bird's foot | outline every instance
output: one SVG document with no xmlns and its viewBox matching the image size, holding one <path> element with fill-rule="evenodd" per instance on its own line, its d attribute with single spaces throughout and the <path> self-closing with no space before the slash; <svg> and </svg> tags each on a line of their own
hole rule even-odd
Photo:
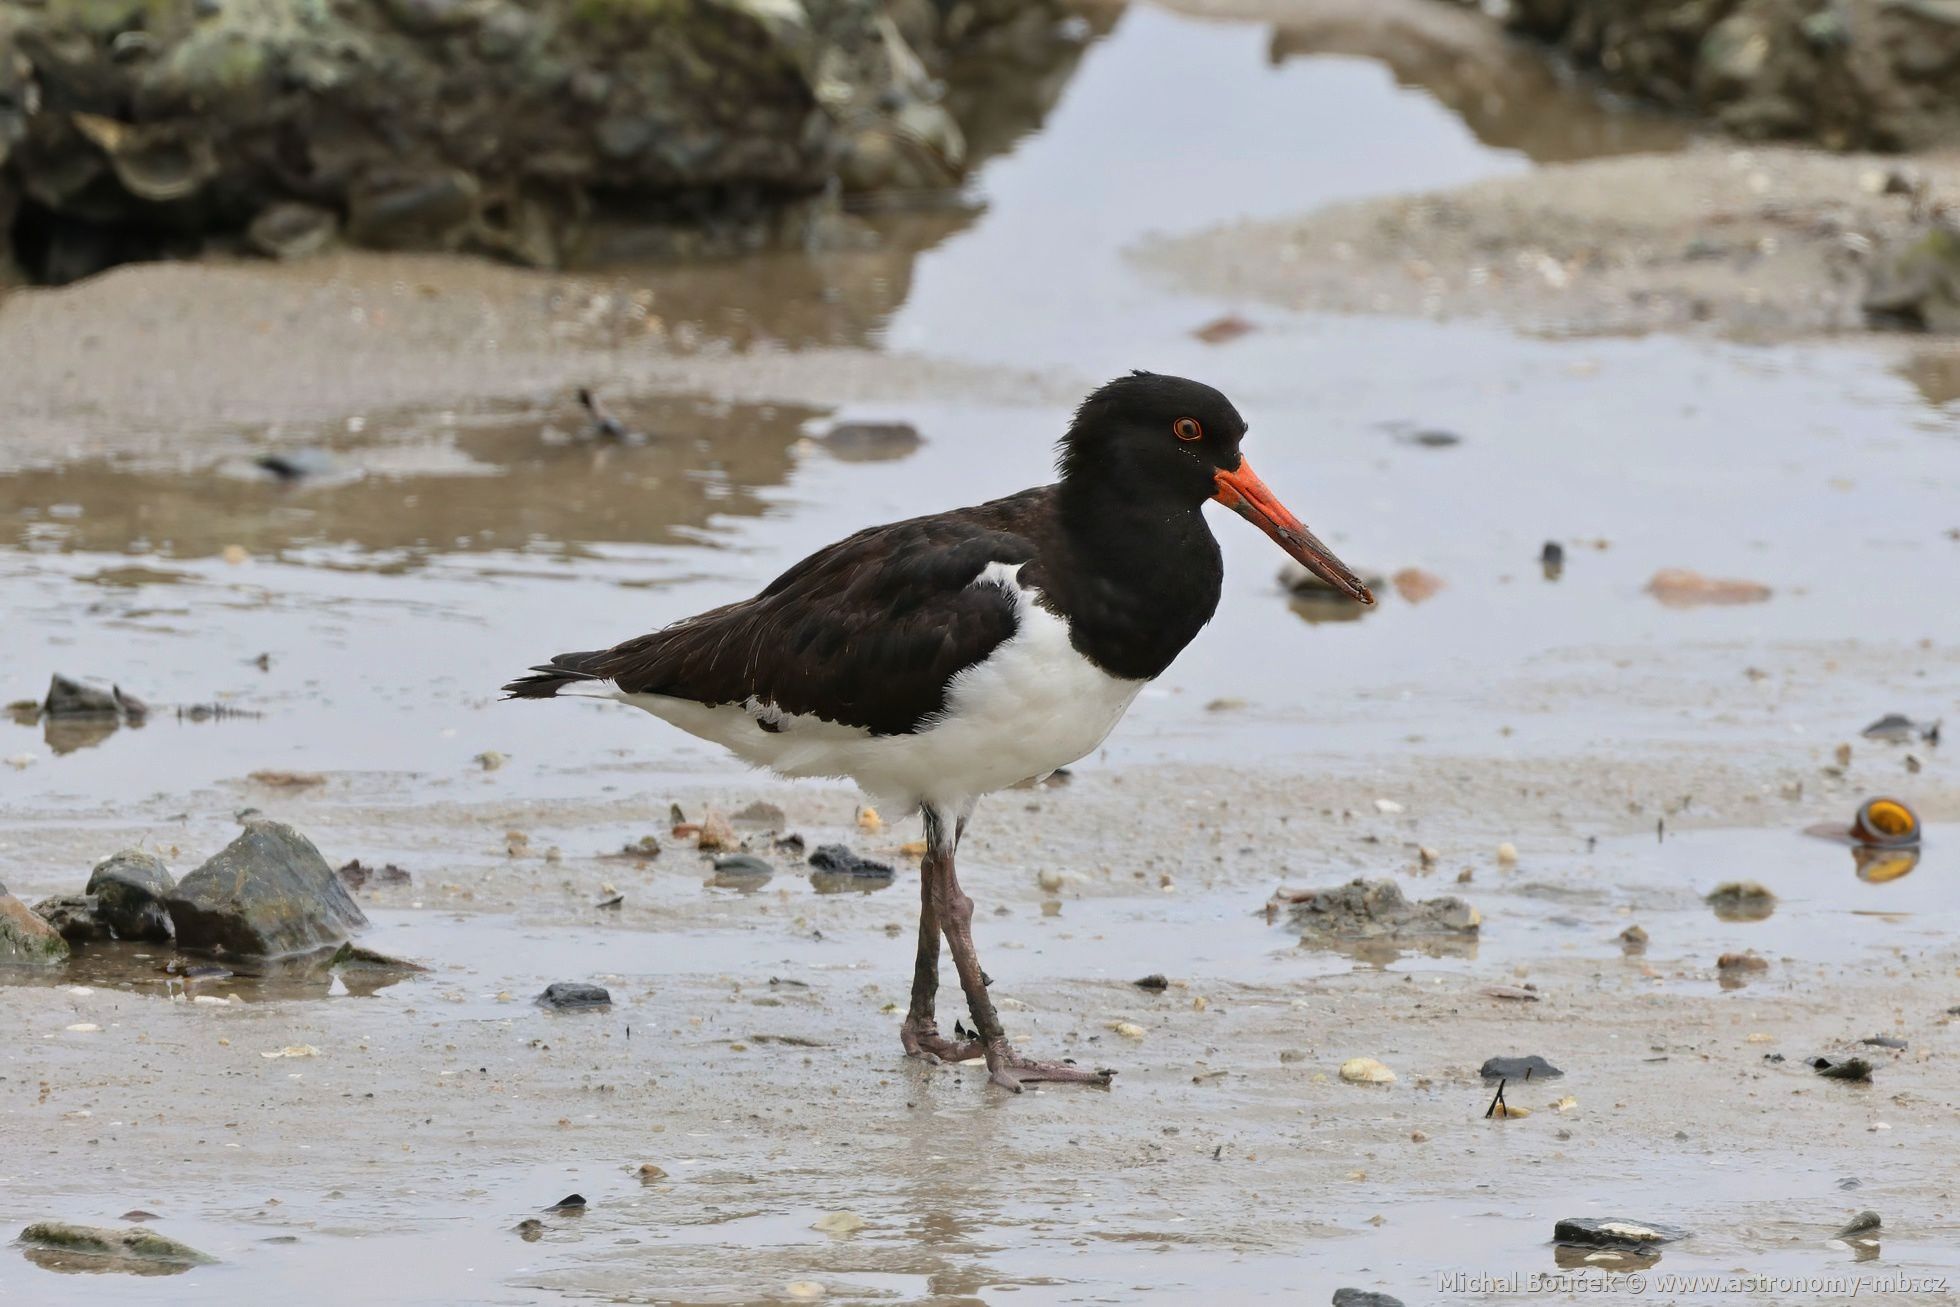
<svg viewBox="0 0 1960 1307">
<path fill-rule="evenodd" d="M 1040 1062 L 1020 1056 L 1004 1038 L 988 1044 L 985 1051 L 991 1082 L 1019 1094 L 1027 1084 L 1043 1082 L 1092 1084 L 1107 1087 L 1116 1073 L 1113 1069 L 1079 1067 L 1072 1062 Z"/>
<path fill-rule="evenodd" d="M 908 1016 L 901 1026 L 901 1041 L 908 1056 L 919 1058 L 932 1065 L 962 1062 L 982 1054 L 984 1050 L 981 1042 L 950 1040 L 940 1035 L 934 1020 L 918 1020 Z"/>
</svg>

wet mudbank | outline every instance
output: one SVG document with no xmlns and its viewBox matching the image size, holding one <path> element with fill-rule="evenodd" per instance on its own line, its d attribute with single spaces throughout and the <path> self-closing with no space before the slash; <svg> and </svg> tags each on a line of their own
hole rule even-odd
<svg viewBox="0 0 1960 1307">
<path fill-rule="evenodd" d="M 692 254 L 835 236 L 841 194 L 933 193 L 957 184 L 972 160 L 966 112 L 981 143 L 1002 144 L 1041 120 L 1091 30 L 1048 0 L 981 0 L 888 6 L 872 0 L 378 0 L 332 6 L 257 0 L 53 0 L 0 10 L 0 228 L 10 235 L 0 275 L 61 284 L 119 263 L 226 249 L 297 258 L 341 241 L 368 248 L 466 250 L 549 268 L 603 256 L 612 231 L 632 229 L 634 251 Z M 948 86 L 1027 86 L 1026 95 L 966 94 Z"/>
<path fill-rule="evenodd" d="M 1960 9 L 1941 3 L 1821 5 L 1812 0 L 1512 0 L 1496 9 L 1509 29 L 1543 40 L 1615 91 L 1649 103 L 1706 116 L 1727 130 L 1747 138 L 1813 141 L 1835 149 L 1914 149 L 1949 141 L 1960 124 Z"/>
</svg>

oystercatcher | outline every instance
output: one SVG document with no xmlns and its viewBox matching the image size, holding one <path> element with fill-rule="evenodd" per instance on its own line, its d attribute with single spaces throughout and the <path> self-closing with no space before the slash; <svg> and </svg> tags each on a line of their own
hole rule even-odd
<svg viewBox="0 0 1960 1307">
<path fill-rule="evenodd" d="M 1201 509 L 1211 499 L 1245 516 L 1312 572 L 1360 604 L 1374 603 L 1364 584 L 1274 497 L 1239 452 L 1247 423 L 1220 391 L 1188 379 L 1138 372 L 1103 385 L 1081 404 L 1060 443 L 1058 482 L 987 503 L 863 530 L 800 561 L 756 595 L 600 651 L 562 654 L 504 687 L 511 698 L 549 698 L 567 690 L 619 699 L 786 777 L 849 777 L 892 811 L 922 811 L 926 836 L 919 938 L 911 1005 L 900 1031 L 905 1052 L 935 1063 L 984 1056 L 992 1082 L 1014 1091 L 1037 1081 L 1108 1083 L 1112 1072 L 1022 1058 L 1004 1037 L 972 939 L 973 904 L 955 878 L 955 849 L 979 797 L 1077 761 L 1100 745 L 1144 685 L 1162 673 L 1212 616 L 1221 595 L 1222 559 Z M 950 948 L 977 1037 L 948 1040 L 935 1025 L 940 934 Z"/>
</svg>

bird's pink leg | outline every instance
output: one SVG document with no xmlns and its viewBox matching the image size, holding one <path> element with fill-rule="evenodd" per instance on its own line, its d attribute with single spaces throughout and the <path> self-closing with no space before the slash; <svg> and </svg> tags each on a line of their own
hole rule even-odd
<svg viewBox="0 0 1960 1307">
<path fill-rule="evenodd" d="M 922 871 L 922 899 L 917 957 L 910 1007 L 901 1027 L 901 1040 L 907 1055 L 933 1063 L 963 1061 L 982 1053 L 978 1042 L 948 1040 L 939 1034 L 936 1023 L 936 1001 L 940 947 L 940 925 L 935 911 L 931 877 Z"/>
<path fill-rule="evenodd" d="M 987 990 L 988 981 L 980 965 L 971 930 L 973 903 L 959 888 L 953 859 L 959 830 L 948 831 L 946 823 L 929 808 L 926 812 L 927 851 L 921 868 L 929 903 L 927 910 L 944 932 L 989 1069 L 990 1081 L 1019 1094 L 1028 1082 L 1069 1082 L 1108 1085 L 1115 1072 L 1104 1069 L 1088 1070 L 1070 1063 L 1041 1063 L 1022 1057 L 1009 1045 Z"/>
</svg>

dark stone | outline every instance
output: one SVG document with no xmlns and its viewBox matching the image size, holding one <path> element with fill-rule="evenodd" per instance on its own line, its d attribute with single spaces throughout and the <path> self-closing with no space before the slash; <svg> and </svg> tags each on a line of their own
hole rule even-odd
<svg viewBox="0 0 1960 1307">
<path fill-rule="evenodd" d="M 1060 0 L 880 4 L 862 0 L 686 4 L 655 0 L 414 0 L 287 5 L 196 0 L 25 0 L 0 11 L 0 231 L 12 229 L 29 203 L 46 232 L 20 270 L 39 280 L 73 279 L 129 259 L 200 254 L 207 240 L 234 249 L 242 224 L 251 246 L 283 258 L 318 246 L 341 214 L 349 240 L 390 246 L 461 247 L 537 263 L 583 252 L 620 224 L 683 232 L 695 248 L 730 252 L 766 241 L 794 244 L 838 221 L 839 188 L 955 187 L 978 154 L 1000 152 L 1042 119 L 1082 52 L 1081 31 L 1063 32 Z M 881 168 L 853 167 L 861 145 L 884 141 L 893 148 Z M 19 111 L 44 96 L 40 115 Z"/>
<path fill-rule="evenodd" d="M 1405 443 L 1427 448 L 1448 448 L 1462 443 L 1463 437 L 1453 432 L 1441 429 L 1418 429 L 1408 432 L 1400 437 Z"/>
<path fill-rule="evenodd" d="M 587 1206 L 587 1201 L 582 1194 L 572 1193 L 544 1209 L 549 1212 L 564 1214 L 582 1214 Z"/>
<path fill-rule="evenodd" d="M 1835 1233 L 1834 1238 L 1842 1239 L 1857 1235 L 1871 1234 L 1881 1229 L 1882 1223 L 1880 1214 L 1872 1210 L 1865 1210 L 1858 1213 L 1844 1226 Z"/>
<path fill-rule="evenodd" d="M 1561 576 L 1565 562 L 1565 549 L 1558 541 L 1546 541 L 1541 549 L 1540 562 L 1544 577 L 1548 580 L 1557 580 Z"/>
<path fill-rule="evenodd" d="M 1648 1250 L 1661 1243 L 1672 1242 L 1688 1237 L 1687 1232 L 1678 1228 L 1648 1222 L 1617 1218 L 1564 1218 L 1555 1223 L 1554 1241 L 1561 1244 L 1625 1250 Z"/>
<path fill-rule="evenodd" d="M 712 865 L 714 874 L 711 883 L 718 887 L 751 890 L 761 887 L 773 877 L 775 868 L 765 860 L 755 855 L 744 853 L 734 853 L 715 858 Z"/>
<path fill-rule="evenodd" d="M 810 854 L 808 862 L 812 869 L 811 884 L 818 893 L 867 892 L 884 888 L 894 883 L 897 874 L 891 866 L 862 858 L 844 845 L 824 845 Z"/>
<path fill-rule="evenodd" d="M 1483 1064 L 1479 1071 L 1485 1081 L 1503 1080 L 1524 1081 L 1562 1077 L 1564 1073 L 1538 1055 L 1507 1057 L 1492 1057 Z"/>
<path fill-rule="evenodd" d="M 275 958 L 303 954 L 344 944 L 352 931 L 368 924 L 364 915 L 312 842 L 291 827 L 271 821 L 255 821 L 221 852 L 181 880 L 167 902 L 180 947 L 248 957 Z"/>
<path fill-rule="evenodd" d="M 1168 979 L 1160 973 L 1154 973 L 1133 981 L 1134 986 L 1140 989 L 1153 992 L 1162 992 L 1168 988 Z"/>
<path fill-rule="evenodd" d="M 11 894 L 0 889 L 0 966 L 9 965 L 48 966 L 66 961 L 70 953 L 69 945 L 59 932 Z"/>
<path fill-rule="evenodd" d="M 139 850 L 123 850 L 94 867 L 85 890 L 97 900 L 99 917 L 117 939 L 156 942 L 169 941 L 174 935 L 167 902 L 176 885 L 165 864 L 155 855 Z"/>
<path fill-rule="evenodd" d="M 34 905 L 34 912 L 72 945 L 114 939 L 114 935 L 99 915 L 99 902 L 93 895 L 55 895 Z"/>
<path fill-rule="evenodd" d="M 54 674 L 41 709 L 50 717 L 78 716 L 120 716 L 119 703 L 114 693 Z"/>
<path fill-rule="evenodd" d="M 554 982 L 546 988 L 536 1001 L 539 1005 L 556 1010 L 593 1010 L 610 1007 L 612 1002 L 609 992 L 603 987 L 577 982 Z"/>
<path fill-rule="evenodd" d="M 1852 1058 L 1835 1061 L 1819 1057 L 1810 1062 L 1820 1077 L 1853 1082 L 1871 1082 L 1873 1068 L 1869 1062 L 1861 1058 Z"/>
<path fill-rule="evenodd" d="M 1340 1288 L 1333 1293 L 1332 1303 L 1333 1307 L 1404 1307 L 1402 1300 L 1386 1294 L 1353 1288 Z"/>
</svg>

